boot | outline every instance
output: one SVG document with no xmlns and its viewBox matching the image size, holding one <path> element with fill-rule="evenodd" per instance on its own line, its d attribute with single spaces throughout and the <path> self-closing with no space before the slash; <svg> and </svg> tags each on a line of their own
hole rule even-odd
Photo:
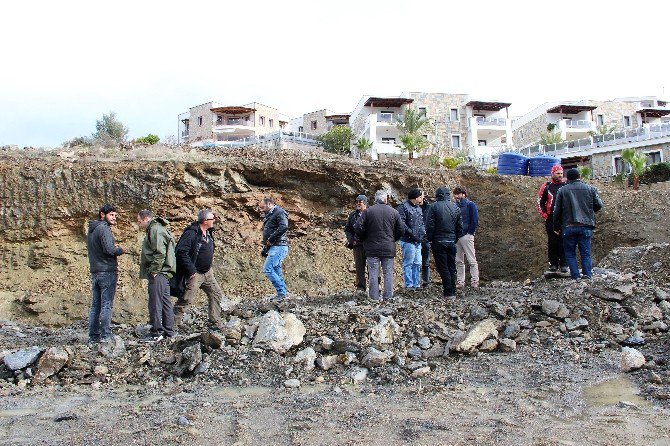
<svg viewBox="0 0 670 446">
<path fill-rule="evenodd" d="M 423 266 L 422 269 L 422 285 L 424 288 L 429 286 L 430 284 L 430 266 Z"/>
</svg>

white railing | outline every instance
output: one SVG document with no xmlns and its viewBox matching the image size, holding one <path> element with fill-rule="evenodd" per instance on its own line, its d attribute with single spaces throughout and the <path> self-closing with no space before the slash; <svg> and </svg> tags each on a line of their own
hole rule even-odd
<svg viewBox="0 0 670 446">
<path fill-rule="evenodd" d="M 505 118 L 492 118 L 476 117 L 476 121 L 478 125 L 483 126 L 506 126 L 506 122 L 507 122 Z"/>
<path fill-rule="evenodd" d="M 215 127 L 222 126 L 230 126 L 232 125 L 237 126 L 254 127 L 254 122 L 250 120 L 246 121 L 242 119 L 228 119 L 226 120 L 217 120 L 215 123 Z"/>
<path fill-rule="evenodd" d="M 225 140 L 217 140 L 215 143 L 205 144 L 204 147 L 211 147 L 220 146 L 237 148 L 255 145 L 261 145 L 280 140 L 298 142 L 302 144 L 315 146 L 319 143 L 317 135 L 308 134 L 300 132 L 292 132 L 283 130 L 275 132 L 257 136 Z"/>
<path fill-rule="evenodd" d="M 403 119 L 402 115 L 392 114 L 387 114 L 377 113 L 377 120 L 378 122 L 394 124 L 399 120 Z"/>
<path fill-rule="evenodd" d="M 563 120 L 564 123 L 567 128 L 584 128 L 588 129 L 592 127 L 591 121 L 587 120 Z"/>
</svg>

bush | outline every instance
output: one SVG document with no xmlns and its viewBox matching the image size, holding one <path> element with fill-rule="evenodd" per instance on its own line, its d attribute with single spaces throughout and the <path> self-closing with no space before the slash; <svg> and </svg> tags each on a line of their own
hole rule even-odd
<svg viewBox="0 0 670 446">
<path fill-rule="evenodd" d="M 497 168 L 492 166 L 485 169 L 485 172 L 491 174 L 496 174 L 497 172 Z"/>
<path fill-rule="evenodd" d="M 670 181 L 670 163 L 665 162 L 663 163 L 659 163 L 653 164 L 647 168 L 640 178 L 641 183 L 649 184 L 659 182 Z"/>
<path fill-rule="evenodd" d="M 442 160 L 442 165 L 447 168 L 450 169 L 456 168 L 456 167 L 465 162 L 465 159 L 461 157 L 445 157 L 443 161 Z"/>
<path fill-rule="evenodd" d="M 64 148 L 85 147 L 89 147 L 93 146 L 93 140 L 88 137 L 83 136 L 81 137 L 76 137 L 66 141 L 62 144 Z"/>
<path fill-rule="evenodd" d="M 136 139 L 136 143 L 141 144 L 148 145 L 152 145 L 157 144 L 160 140 L 160 139 L 157 135 L 151 134 L 146 135 L 148 136 L 144 136 Z"/>
</svg>

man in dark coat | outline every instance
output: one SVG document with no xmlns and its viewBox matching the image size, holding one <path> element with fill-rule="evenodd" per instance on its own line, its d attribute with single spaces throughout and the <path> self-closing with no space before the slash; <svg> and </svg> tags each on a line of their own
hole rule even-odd
<svg viewBox="0 0 670 446">
<path fill-rule="evenodd" d="M 559 191 L 566 183 L 563 177 L 563 167 L 559 164 L 552 166 L 550 181 L 543 183 L 538 192 L 537 205 L 539 214 L 545 223 L 545 228 L 547 235 L 547 248 L 549 263 L 549 271 L 556 272 L 560 269 L 561 273 L 568 273 L 567 261 L 564 254 L 562 238 L 560 232 L 556 233 L 553 222 L 553 214 L 555 206 L 556 197 Z"/>
<path fill-rule="evenodd" d="M 289 250 L 288 241 L 288 215 L 286 211 L 280 207 L 276 205 L 274 199 L 267 197 L 260 200 L 259 207 L 264 214 L 263 225 L 263 238 L 264 252 L 267 256 L 263 267 L 263 272 L 276 290 L 276 295 L 270 300 L 279 303 L 285 301 L 287 297 L 287 290 L 283 274 L 282 267 L 283 262 L 287 255 Z"/>
<path fill-rule="evenodd" d="M 113 303 L 118 280 L 118 264 L 117 257 L 126 252 L 122 247 L 115 245 L 115 241 L 110 227 L 115 225 L 118 216 L 116 207 L 106 204 L 99 209 L 99 219 L 90 221 L 87 236 L 87 248 L 90 267 L 92 287 L 92 299 L 89 317 L 89 343 L 93 344 L 110 341 L 112 337 L 111 324 Z"/>
<path fill-rule="evenodd" d="M 456 272 L 455 258 L 456 254 L 456 243 L 463 233 L 462 219 L 459 208 L 450 201 L 450 189 L 446 186 L 436 189 L 436 202 L 431 205 L 426 221 L 426 237 L 430 242 L 437 268 L 442 280 L 443 288 L 443 296 L 446 300 L 455 298 Z"/>
<path fill-rule="evenodd" d="M 422 287 L 428 287 L 430 284 L 430 255 L 431 247 L 430 243 L 424 235 L 421 246 L 422 268 L 422 278 L 421 276 Z M 423 202 L 421 206 L 424 224 L 425 225 L 428 213 L 428 210 L 431 204 L 428 198 L 424 196 Z"/>
<path fill-rule="evenodd" d="M 390 300 L 393 296 L 393 264 L 396 253 L 396 243 L 405 232 L 405 227 L 397 211 L 387 204 L 388 192 L 380 189 L 375 195 L 375 204 L 367 209 L 355 225 L 355 232 L 362 241 L 367 257 L 369 288 L 369 296 L 374 300 L 380 300 L 379 281 L 380 266 L 383 273 L 384 285 L 383 300 Z"/>
<path fill-rule="evenodd" d="M 363 244 L 356 234 L 354 228 L 355 224 L 367 208 L 368 200 L 365 195 L 358 195 L 356 198 L 356 209 L 350 213 L 345 228 L 346 242 L 346 246 L 353 251 L 356 274 L 356 281 L 355 285 L 357 290 L 364 292 L 366 291 L 365 271 L 366 260 L 366 256 Z"/>
<path fill-rule="evenodd" d="M 423 191 L 418 188 L 414 188 L 409 191 L 407 200 L 397 207 L 398 212 L 406 228 L 405 233 L 400 240 L 402 259 L 404 286 L 409 289 L 416 289 L 420 287 L 422 258 L 421 256 L 422 242 L 425 238 L 425 228 L 422 210 L 421 206 L 423 202 Z"/>
</svg>

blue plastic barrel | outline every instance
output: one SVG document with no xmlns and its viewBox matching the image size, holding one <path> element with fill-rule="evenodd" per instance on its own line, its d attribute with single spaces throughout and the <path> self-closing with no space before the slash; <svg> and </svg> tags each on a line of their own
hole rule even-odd
<svg viewBox="0 0 670 446">
<path fill-rule="evenodd" d="M 501 175 L 527 175 L 529 159 L 525 156 L 518 153 L 510 152 L 499 155 L 498 162 L 497 173 Z"/>
<path fill-rule="evenodd" d="M 529 175 L 533 177 L 543 177 L 551 175 L 551 170 L 553 166 L 561 163 L 561 159 L 556 157 L 540 154 L 539 154 L 529 159 Z"/>
</svg>

